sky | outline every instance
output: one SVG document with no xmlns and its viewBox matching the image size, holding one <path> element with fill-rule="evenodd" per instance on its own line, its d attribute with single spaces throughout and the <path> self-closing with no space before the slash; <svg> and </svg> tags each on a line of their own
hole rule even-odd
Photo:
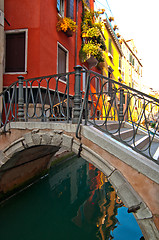
<svg viewBox="0 0 159 240">
<path fill-rule="evenodd" d="M 126 40 L 134 39 L 134 42 L 138 52 L 138 58 L 140 59 L 143 66 L 143 75 L 142 80 L 144 84 L 154 89 L 159 91 L 159 46 L 158 29 L 159 27 L 158 0 L 150 0 L 152 1 L 146 0 L 95 0 L 95 8 L 105 8 L 108 16 L 113 16 L 115 21 L 114 21 L 120 30 L 116 30 L 116 34 L 118 31 L 120 35 Z"/>
</svg>

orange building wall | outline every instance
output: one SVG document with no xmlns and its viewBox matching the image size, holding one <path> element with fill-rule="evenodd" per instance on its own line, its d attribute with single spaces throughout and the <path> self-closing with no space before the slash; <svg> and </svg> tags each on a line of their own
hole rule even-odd
<svg viewBox="0 0 159 240">
<path fill-rule="evenodd" d="M 75 32 L 73 37 L 67 37 L 66 34 L 61 31 L 57 32 L 56 28 L 58 12 L 57 11 L 57 0 L 33 0 L 35 1 L 25 0 L 21 1 L 17 0 L 5 0 L 5 17 L 10 24 L 10 27 L 5 21 L 5 30 L 28 29 L 28 40 L 27 63 L 27 74 L 23 74 L 24 78 L 26 79 L 43 76 L 55 74 L 57 73 L 57 42 L 61 43 L 69 52 L 69 64 L 68 71 L 74 71 L 75 61 Z M 78 56 L 81 45 L 81 36 L 80 32 L 82 8 L 82 0 L 78 4 L 78 26 L 77 49 L 77 64 L 82 65 L 80 61 Z M 19 74 L 4 74 L 4 87 L 8 86 L 12 83 L 16 81 Z M 74 21 L 76 21 L 76 1 L 74 1 Z M 91 8 L 93 8 L 94 4 L 93 0 L 90 0 Z M 91 69 L 96 71 L 96 68 Z"/>
</svg>

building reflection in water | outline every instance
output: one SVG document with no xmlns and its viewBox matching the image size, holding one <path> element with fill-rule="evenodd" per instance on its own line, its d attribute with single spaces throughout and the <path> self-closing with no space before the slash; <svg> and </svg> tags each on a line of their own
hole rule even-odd
<svg viewBox="0 0 159 240">
<path fill-rule="evenodd" d="M 113 239 L 111 234 L 118 224 L 117 213 L 118 208 L 124 206 L 120 199 L 116 194 L 114 189 L 107 179 L 105 175 L 91 164 L 90 164 L 81 158 L 69 164 L 69 162 L 64 168 L 60 168 L 50 179 L 50 184 L 52 189 L 58 189 L 58 197 L 59 199 L 65 196 L 65 202 L 69 201 L 76 209 L 72 218 L 72 222 L 77 226 L 81 228 L 90 233 L 90 235 L 95 234 L 97 238 L 104 240 L 109 239 Z M 68 197 L 68 192 L 70 194 Z"/>
<path fill-rule="evenodd" d="M 0 206 L 0 216 L 1 239 L 11 240 L 24 239 L 22 240 L 35 239 L 41 240 L 48 239 L 52 239 L 61 240 L 65 239 L 74 240 L 89 240 L 87 239 L 96 240 L 120 239 L 139 240 L 142 235 L 141 231 L 132 214 L 128 214 L 127 210 L 117 196 L 114 189 L 108 181 L 104 174 L 81 158 L 74 157 L 74 158 L 52 167 L 48 175 L 7 201 Z"/>
</svg>

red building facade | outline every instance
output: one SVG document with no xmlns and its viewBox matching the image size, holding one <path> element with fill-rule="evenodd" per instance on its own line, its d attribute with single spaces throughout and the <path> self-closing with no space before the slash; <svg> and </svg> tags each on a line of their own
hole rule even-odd
<svg viewBox="0 0 159 240">
<path fill-rule="evenodd" d="M 6 87 L 16 81 L 19 75 L 23 75 L 25 79 L 55 74 L 57 73 L 73 71 L 75 65 L 82 64 L 79 59 L 79 52 L 82 42 L 80 24 L 81 26 L 82 1 L 66 0 L 33 0 L 35 1 L 25 0 L 21 1 L 17 0 L 5 0 L 4 10 L 5 8 L 5 32 L 6 46 L 4 79 L 3 86 Z M 78 27 L 72 37 L 68 37 L 63 31 L 57 31 L 56 27 L 58 20 L 58 16 L 62 17 L 66 16 L 72 18 L 77 23 Z M 92 9 L 94 6 L 94 0 L 87 1 L 87 3 Z"/>
</svg>

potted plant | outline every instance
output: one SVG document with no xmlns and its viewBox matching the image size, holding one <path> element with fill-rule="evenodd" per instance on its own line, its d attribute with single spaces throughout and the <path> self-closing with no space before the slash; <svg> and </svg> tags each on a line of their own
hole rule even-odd
<svg viewBox="0 0 159 240">
<path fill-rule="evenodd" d="M 103 62 L 104 62 L 102 51 L 106 49 L 105 43 L 102 34 L 101 27 L 102 27 L 101 23 L 95 23 L 95 17 L 99 16 L 98 15 L 98 13 L 89 9 L 84 0 L 83 1 L 83 10 L 81 28 L 81 32 L 82 40 L 83 40 L 79 54 L 79 56 L 82 62 L 86 62 L 87 61 L 89 66 L 96 66 L 98 63 Z"/>
<path fill-rule="evenodd" d="M 77 27 L 76 22 L 74 22 L 71 18 L 65 17 L 64 18 L 58 17 L 58 21 L 56 27 L 57 27 L 57 31 L 64 31 L 62 32 L 66 33 L 67 36 L 70 37 L 74 34 L 72 33 L 75 32 Z"/>
<path fill-rule="evenodd" d="M 79 56 L 82 62 L 86 62 L 87 61 L 89 65 L 94 66 L 96 66 L 97 65 L 99 61 L 104 61 L 100 47 L 100 44 L 95 43 L 90 40 L 89 42 L 82 44 L 79 54 Z"/>
</svg>

